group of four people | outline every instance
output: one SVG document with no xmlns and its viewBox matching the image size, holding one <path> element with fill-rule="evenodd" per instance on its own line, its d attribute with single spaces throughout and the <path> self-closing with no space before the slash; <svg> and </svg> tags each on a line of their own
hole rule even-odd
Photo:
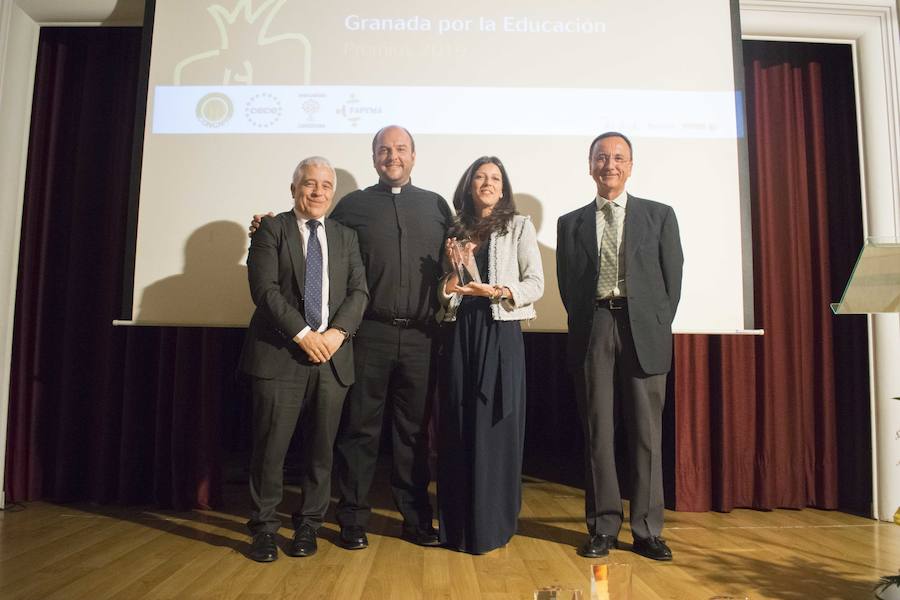
<svg viewBox="0 0 900 600">
<path fill-rule="evenodd" d="M 517 214 L 508 174 L 497 157 L 480 157 L 465 171 L 454 196 L 455 217 L 441 195 L 412 186 L 410 176 L 416 159 L 414 139 L 405 128 L 388 125 L 374 136 L 371 152 L 379 183 L 345 196 L 327 219 L 337 182 L 334 168 L 322 157 L 305 158 L 296 168 L 291 186 L 294 209 L 270 218 L 255 217 L 247 267 L 255 309 L 241 357 L 241 369 L 251 376 L 253 401 L 253 454 L 250 471 L 252 559 L 263 562 L 276 560 L 283 464 L 293 431 L 299 422 L 303 437 L 302 502 L 293 519 L 295 534 L 284 550 L 290 556 L 312 556 L 330 498 L 332 462 L 336 466 L 340 544 L 347 549 L 365 549 L 371 506 L 368 499 L 378 453 L 385 407 L 389 407 L 393 461 L 390 488 L 403 521 L 402 537 L 421 546 L 441 545 L 477 555 L 505 545 L 515 533 L 521 501 L 521 474 L 525 419 L 525 362 L 520 320 L 535 318 L 534 303 L 543 295 L 543 274 L 535 230 L 528 217 Z M 630 513 L 635 552 L 661 561 L 672 557 L 662 538 L 661 418 L 671 354 L 671 324 L 680 296 L 682 257 L 674 211 L 665 205 L 628 195 L 624 189 L 632 167 L 631 142 L 621 134 L 608 131 L 589 145 L 589 170 L 597 185 L 597 196 L 588 205 L 559 219 L 557 258 L 560 292 L 569 317 L 568 356 L 585 434 L 587 542 L 577 550 L 583 556 L 599 558 L 615 547 L 623 516 L 614 459 L 614 406 L 621 405 L 628 436 L 634 482 Z M 430 479 L 427 428 L 432 415 L 430 399 L 437 383 L 437 497 L 439 529 L 435 530 L 427 489 Z M 460 265 L 468 254 L 481 277 L 459 281 Z"/>
</svg>

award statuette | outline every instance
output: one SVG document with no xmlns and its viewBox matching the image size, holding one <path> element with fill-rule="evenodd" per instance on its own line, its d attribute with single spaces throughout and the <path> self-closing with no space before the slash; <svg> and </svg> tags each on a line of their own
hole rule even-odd
<svg viewBox="0 0 900 600">
<path fill-rule="evenodd" d="M 473 250 L 475 245 L 470 240 L 454 240 L 451 251 L 453 255 L 453 260 L 459 281 L 458 285 L 463 286 L 473 282 L 480 283 L 482 282 L 475 260 Z"/>
</svg>

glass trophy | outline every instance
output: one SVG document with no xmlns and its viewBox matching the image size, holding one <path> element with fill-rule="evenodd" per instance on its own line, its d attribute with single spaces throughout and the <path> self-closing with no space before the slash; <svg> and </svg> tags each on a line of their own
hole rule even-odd
<svg viewBox="0 0 900 600">
<path fill-rule="evenodd" d="M 852 314 L 895 313 L 900 312 L 900 238 L 892 237 L 869 237 L 863 246 L 840 301 L 831 305 L 834 314 Z"/>
<path fill-rule="evenodd" d="M 481 283 L 482 281 L 474 256 L 474 243 L 468 240 L 454 240 L 451 250 L 453 257 L 453 261 L 456 266 L 456 272 L 459 282 L 459 286 L 465 286 L 472 282 Z"/>
</svg>

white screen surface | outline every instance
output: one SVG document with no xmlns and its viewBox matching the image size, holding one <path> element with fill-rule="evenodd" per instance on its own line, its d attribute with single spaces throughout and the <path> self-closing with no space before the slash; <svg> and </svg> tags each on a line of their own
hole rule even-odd
<svg viewBox="0 0 900 600">
<path fill-rule="evenodd" d="M 134 321 L 147 323 L 244 325 L 253 311 L 246 282 L 246 226 L 252 213 L 290 209 L 289 179 L 298 160 L 315 154 L 327 156 L 338 169 L 338 196 L 376 182 L 370 146 L 373 133 L 386 124 L 402 124 L 415 135 L 417 156 L 412 182 L 450 199 L 462 172 L 479 155 L 498 155 L 508 169 L 519 211 L 531 216 L 538 230 L 547 286 L 531 331 L 565 331 L 565 319 L 555 279 L 556 218 L 593 200 L 595 185 L 588 173 L 588 144 L 603 130 L 623 131 L 634 142 L 634 170 L 627 188 L 631 194 L 671 204 L 678 215 L 685 258 L 684 292 L 675 323 L 676 330 L 730 332 L 746 328 L 740 192 L 730 5 L 722 0 L 602 2 L 397 2 L 385 5 L 355 0 L 328 4 L 291 0 L 209 2 L 156 0 L 134 279 Z"/>
</svg>

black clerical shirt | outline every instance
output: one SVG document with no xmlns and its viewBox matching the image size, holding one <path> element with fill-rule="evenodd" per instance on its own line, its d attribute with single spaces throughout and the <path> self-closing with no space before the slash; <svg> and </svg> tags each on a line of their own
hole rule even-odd
<svg viewBox="0 0 900 600">
<path fill-rule="evenodd" d="M 384 320 L 396 318 L 407 319 L 421 323 L 433 322 L 436 306 L 436 284 L 442 273 L 441 265 L 445 236 L 453 216 L 445 200 L 438 194 L 408 184 L 398 189 L 380 182 L 373 186 L 350 193 L 339 202 L 330 217 L 357 231 L 370 294 L 366 318 Z"/>
</svg>

